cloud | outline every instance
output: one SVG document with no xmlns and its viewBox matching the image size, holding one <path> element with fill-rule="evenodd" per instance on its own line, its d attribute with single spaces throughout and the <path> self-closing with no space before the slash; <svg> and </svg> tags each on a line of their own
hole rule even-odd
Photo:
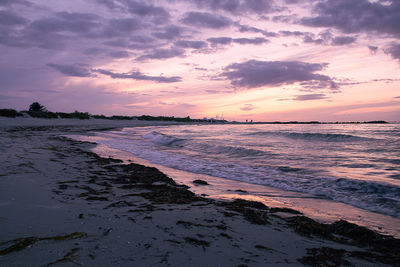
<svg viewBox="0 0 400 267">
<path fill-rule="evenodd" d="M 263 14 L 271 12 L 275 10 L 273 5 L 273 1 L 269 0 L 192 0 L 192 2 L 201 8 L 204 8 L 208 10 L 221 10 L 232 13 L 236 14 L 245 12 L 248 13 L 252 13 Z"/>
<path fill-rule="evenodd" d="M 150 18 L 153 22 L 158 24 L 161 23 L 165 23 L 169 20 L 170 16 L 169 12 L 163 7 L 150 4 L 146 3 L 146 1 L 122 0 L 107 1 L 103 0 L 97 0 L 97 2 L 104 5 L 113 10 L 118 10 L 119 12 L 122 10 L 131 14 L 144 18 Z"/>
<path fill-rule="evenodd" d="M 31 5 L 31 3 L 27 1 L 23 0 L 0 0 L 0 6 L 4 6 L 4 7 L 13 5 L 18 4 L 25 5 L 29 5 L 27 6 Z"/>
<path fill-rule="evenodd" d="M 272 19 L 273 22 L 282 23 L 290 23 L 294 21 L 296 17 L 295 15 L 288 16 L 286 15 L 279 15 L 277 16 L 273 16 Z"/>
<path fill-rule="evenodd" d="M 250 60 L 242 63 L 235 63 L 227 66 L 219 76 L 231 81 L 231 84 L 236 87 L 247 88 L 255 88 L 263 86 L 278 86 L 288 84 L 293 84 L 299 82 L 312 82 L 317 84 L 324 88 L 336 89 L 337 87 L 330 77 L 325 75 L 314 73 L 323 70 L 328 64 L 314 64 L 296 61 L 264 61 Z"/>
<path fill-rule="evenodd" d="M 205 48 L 209 45 L 206 42 L 202 41 L 194 41 L 184 40 L 180 40 L 174 43 L 174 45 L 178 47 L 185 48 L 200 49 Z"/>
<path fill-rule="evenodd" d="M 185 29 L 182 27 L 174 25 L 169 25 L 153 33 L 153 36 L 159 39 L 168 40 L 173 40 L 178 38 L 181 37 Z"/>
<path fill-rule="evenodd" d="M 153 51 L 151 53 L 145 54 L 137 58 L 136 59 L 136 60 L 141 61 L 152 59 L 167 59 L 171 58 L 184 56 L 184 50 L 180 48 L 171 48 L 169 49 L 153 49 Z"/>
<path fill-rule="evenodd" d="M 371 46 L 368 46 L 369 51 L 370 49 L 371 54 L 376 54 L 378 50 L 378 48 L 379 47 L 375 46 L 369 45 Z"/>
<path fill-rule="evenodd" d="M 105 75 L 110 77 L 114 79 L 128 79 L 148 81 L 153 81 L 159 83 L 170 83 L 179 82 L 183 79 L 178 76 L 167 77 L 159 76 L 152 76 L 146 75 L 138 71 L 134 71 L 127 73 L 118 73 L 107 70 L 101 69 L 89 69 L 87 65 L 80 64 L 66 65 L 49 63 L 48 66 L 58 71 L 66 76 L 77 77 L 92 77 L 95 75 L 92 73 L 97 73 Z"/>
<path fill-rule="evenodd" d="M 281 30 L 283 31 L 279 31 L 279 34 L 283 36 L 303 36 L 308 35 L 311 33 L 298 31 L 293 31 Z"/>
<path fill-rule="evenodd" d="M 211 28 L 216 29 L 225 28 L 231 25 L 232 24 L 232 20 L 226 17 L 203 12 L 188 12 L 188 14 L 187 12 L 182 20 L 181 20 L 184 24 L 197 27 L 207 28 Z"/>
<path fill-rule="evenodd" d="M 227 45 L 231 43 L 232 42 L 232 38 L 228 37 L 211 37 L 213 38 L 208 38 L 207 41 L 211 43 L 210 44 L 214 46 L 219 45 Z"/>
<path fill-rule="evenodd" d="M 102 74 L 110 77 L 114 79 L 129 79 L 147 81 L 153 81 L 159 83 L 171 83 L 178 82 L 182 81 L 182 78 L 178 76 L 167 77 L 159 76 L 149 76 L 142 73 L 138 71 L 134 71 L 127 73 L 116 73 L 108 70 L 98 69 L 92 69 L 92 72 L 94 72 Z"/>
<path fill-rule="evenodd" d="M 293 100 L 300 101 L 316 100 L 325 99 L 327 98 L 325 94 L 308 94 L 304 95 L 298 95 L 294 98 L 293 99 Z"/>
<path fill-rule="evenodd" d="M 258 45 L 262 44 L 267 43 L 270 41 L 264 38 L 258 37 L 256 38 L 237 38 L 233 39 L 234 44 L 235 43 L 244 44 L 249 44 Z"/>
<path fill-rule="evenodd" d="M 239 32 L 243 33 L 245 32 L 260 33 L 266 37 L 277 37 L 278 35 L 277 33 L 273 32 L 266 31 L 258 28 L 246 25 L 242 25 L 242 24 L 237 23 L 234 25 L 236 25 L 239 31 Z"/>
<path fill-rule="evenodd" d="M 400 99 L 400 96 L 395 96 L 397 97 L 393 97 L 396 99 Z"/>
<path fill-rule="evenodd" d="M 306 43 L 312 43 L 320 45 L 329 45 L 338 46 L 347 45 L 356 42 L 357 38 L 353 36 L 333 36 L 333 35 L 330 30 L 324 30 L 316 35 L 310 32 L 287 32 L 283 34 L 287 36 L 293 35 L 291 36 L 303 36 L 303 42 Z"/>
<path fill-rule="evenodd" d="M 236 43 L 244 45 L 249 44 L 255 45 L 259 45 L 264 44 L 269 42 L 269 40 L 261 37 L 251 38 L 240 38 L 220 37 L 214 37 L 212 38 L 208 38 L 207 41 L 213 46 L 224 45 L 228 45 L 232 43 Z"/>
<path fill-rule="evenodd" d="M 58 71 L 64 75 L 66 76 L 77 77 L 91 77 L 92 75 L 90 71 L 87 67 L 86 65 L 74 64 L 75 65 L 59 64 L 49 63 L 46 65 Z"/>
<path fill-rule="evenodd" d="M 384 50 L 385 53 L 390 55 L 392 58 L 400 60 L 400 43 L 392 43 L 389 47 Z"/>
<path fill-rule="evenodd" d="M 242 111 L 250 111 L 254 109 L 254 106 L 251 104 L 245 104 L 244 106 L 240 108 Z"/>
<path fill-rule="evenodd" d="M 55 17 L 49 18 L 45 18 L 37 20 L 31 23 L 28 30 L 33 31 L 40 33 L 68 32 L 77 33 L 84 33 L 86 34 L 90 32 L 99 25 L 98 20 L 101 18 L 96 15 L 88 13 L 78 13 L 62 12 L 58 12 Z"/>
<path fill-rule="evenodd" d="M 350 44 L 355 42 L 357 38 L 349 36 L 339 36 L 334 38 L 333 37 L 331 44 L 334 45 L 338 46 Z"/>
<path fill-rule="evenodd" d="M 128 34 L 130 34 L 135 31 L 137 31 L 145 27 L 142 22 L 142 21 L 136 18 L 126 18 L 122 19 L 113 19 L 109 20 L 108 24 L 103 30 L 103 34 L 105 37 L 109 37 L 120 36 L 124 37 Z"/>
<path fill-rule="evenodd" d="M 13 16 L 10 14 L 4 17 L 0 16 L 0 20 L 4 23 L 13 23 L 26 24 L 21 28 L 6 27 L 6 29 L 0 27 L 0 43 L 13 47 L 37 47 L 45 49 L 62 49 L 66 47 L 68 41 L 78 41 L 77 37 L 91 37 L 91 35 L 95 35 L 99 23 L 100 17 L 87 13 L 57 12 L 55 16 L 37 19 L 29 24 L 22 18 Z"/>
<path fill-rule="evenodd" d="M 307 26 L 316 27 L 332 27 L 340 30 L 346 33 L 373 32 L 380 34 L 388 34 L 393 36 L 400 37 L 400 25 L 399 21 L 400 7 L 400 2 L 396 0 L 385 3 L 381 2 L 372 2 L 368 0 L 337 0 L 333 1 L 327 0 L 319 1 L 314 5 L 312 13 L 317 15 L 313 17 L 306 17 L 300 20 L 300 23 Z"/>
<path fill-rule="evenodd" d="M 113 51 L 115 52 L 111 52 L 107 54 L 112 58 L 127 58 L 131 56 L 129 52 L 125 51 Z"/>
<path fill-rule="evenodd" d="M 21 25 L 27 23 L 27 20 L 24 18 L 18 15 L 8 11 L 2 10 L 0 10 L 0 25 L 8 26 Z"/>
</svg>

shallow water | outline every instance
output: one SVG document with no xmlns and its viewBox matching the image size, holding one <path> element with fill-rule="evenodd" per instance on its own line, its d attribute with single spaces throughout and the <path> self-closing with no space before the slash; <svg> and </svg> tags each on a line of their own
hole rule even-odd
<svg viewBox="0 0 400 267">
<path fill-rule="evenodd" d="M 230 184 L 229 180 L 264 186 L 256 189 L 257 193 L 250 195 L 268 196 L 267 187 L 276 188 L 275 196 L 281 194 L 283 198 L 289 199 L 292 194 L 298 199 L 301 194 L 308 196 L 299 198 L 318 200 L 326 206 L 330 200 L 377 214 L 390 216 L 395 224 L 399 222 L 400 214 L 400 124 L 354 124 L 338 125 L 334 124 L 286 125 L 250 125 L 245 125 L 190 125 L 126 128 L 116 131 L 95 133 L 91 140 L 115 149 L 128 152 L 139 158 L 147 160 L 152 163 L 167 167 L 171 170 L 179 170 L 194 174 L 222 178 L 219 188 L 225 183 Z M 225 189 L 216 194 L 222 197 Z M 314 211 L 319 209 L 315 206 Z"/>
</svg>

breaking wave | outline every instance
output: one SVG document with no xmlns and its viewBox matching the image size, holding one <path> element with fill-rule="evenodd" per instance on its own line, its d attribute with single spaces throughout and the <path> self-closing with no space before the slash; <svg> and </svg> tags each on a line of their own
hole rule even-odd
<svg viewBox="0 0 400 267">
<path fill-rule="evenodd" d="M 259 132 L 249 133 L 245 135 L 254 136 L 270 136 L 283 137 L 295 139 L 302 139 L 312 141 L 325 141 L 331 142 L 354 141 L 362 141 L 371 140 L 371 138 L 369 138 L 357 136 L 345 134 L 320 133 L 312 133 L 290 132 L 275 132 L 266 131 L 262 132 Z"/>
</svg>

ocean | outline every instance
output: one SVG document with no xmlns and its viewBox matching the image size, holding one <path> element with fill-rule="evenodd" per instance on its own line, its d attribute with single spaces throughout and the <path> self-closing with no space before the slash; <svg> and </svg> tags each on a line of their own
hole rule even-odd
<svg viewBox="0 0 400 267">
<path fill-rule="evenodd" d="M 400 229 L 400 124 L 219 124 L 203 125 L 184 125 L 137 127 L 105 132 L 96 132 L 90 140 L 111 148 L 129 153 L 138 158 L 146 160 L 150 163 L 191 174 L 222 178 L 220 184 L 229 184 L 233 181 L 243 182 L 242 187 L 257 185 L 257 193 L 262 197 L 264 186 L 266 196 L 271 193 L 268 188 L 280 190 L 286 199 L 282 204 L 290 204 L 290 198 L 310 198 L 316 203 L 338 202 L 365 212 L 357 217 L 380 216 L 381 226 L 388 222 L 386 218 L 391 219 L 392 228 Z"/>
</svg>

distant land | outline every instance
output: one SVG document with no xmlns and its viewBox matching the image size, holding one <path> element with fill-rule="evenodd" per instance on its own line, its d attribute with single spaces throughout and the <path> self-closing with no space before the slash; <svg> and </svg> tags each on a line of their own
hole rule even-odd
<svg viewBox="0 0 400 267">
<path fill-rule="evenodd" d="M 243 124 L 384 124 L 389 123 L 383 120 L 378 120 L 358 122 L 330 122 L 308 121 L 289 121 L 283 122 L 279 121 L 267 122 L 259 122 L 247 121 L 245 122 L 229 121 L 222 119 L 207 118 L 199 119 L 193 119 L 188 116 L 186 117 L 162 116 L 152 116 L 148 115 L 134 116 L 114 115 L 110 116 L 89 114 L 88 112 L 83 112 L 75 111 L 71 113 L 59 112 L 53 112 L 49 111 L 43 106 L 37 102 L 35 102 L 30 105 L 29 110 L 18 111 L 13 109 L 0 109 L 0 116 L 12 118 L 21 117 L 27 117 L 51 119 L 83 119 L 81 120 L 90 119 L 122 120 L 133 120 L 156 121 L 165 121 L 188 122 L 203 122 L 220 123 Z"/>
</svg>

